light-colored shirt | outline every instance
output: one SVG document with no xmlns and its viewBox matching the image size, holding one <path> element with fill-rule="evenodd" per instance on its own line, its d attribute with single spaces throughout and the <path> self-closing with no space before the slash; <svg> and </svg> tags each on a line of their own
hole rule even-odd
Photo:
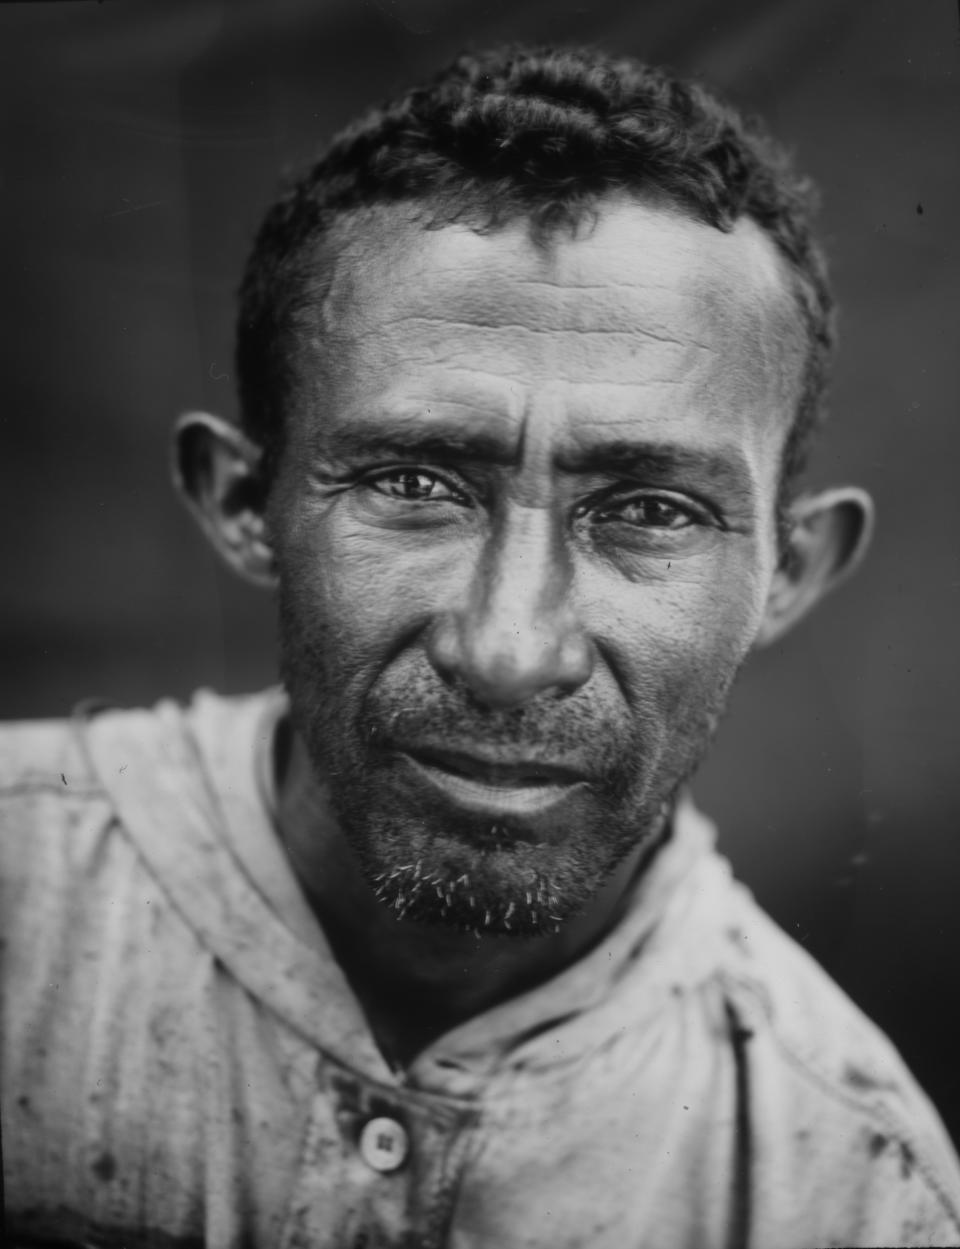
<svg viewBox="0 0 960 1249">
<path fill-rule="evenodd" d="M 678 811 L 670 839 L 638 882 L 623 922 L 579 962 L 532 990 L 469 1021 L 432 1043 L 404 1070 L 389 1066 L 297 885 L 272 827 L 266 757 L 283 698 L 276 691 L 243 700 L 199 694 L 193 704 L 10 727 L 0 737 L 3 975 L 2 1096 L 7 1215 L 12 1241 L 60 1237 L 87 1245 L 372 1249 L 377 1246 L 515 1249 L 693 1249 L 960 1244 L 960 1172 L 944 1129 L 891 1045 L 811 960 L 762 913 L 714 850 L 712 826 L 687 804 Z"/>
</svg>

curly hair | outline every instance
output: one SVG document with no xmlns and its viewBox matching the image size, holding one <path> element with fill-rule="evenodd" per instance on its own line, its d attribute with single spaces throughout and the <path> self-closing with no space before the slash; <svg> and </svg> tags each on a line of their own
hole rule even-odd
<svg viewBox="0 0 960 1249">
<path fill-rule="evenodd" d="M 611 193 L 657 194 L 720 231 L 729 231 L 740 217 L 753 218 L 784 256 L 808 343 L 801 391 L 781 463 L 781 498 L 804 467 L 812 432 L 821 423 L 828 368 L 834 341 L 834 308 L 823 255 L 812 233 L 813 193 L 809 183 L 795 175 L 784 151 L 754 121 L 749 122 L 698 84 L 683 82 L 666 71 L 593 49 L 510 47 L 461 56 L 431 81 L 371 110 L 336 136 L 324 154 L 286 191 L 268 213 L 258 233 L 240 289 L 236 360 L 243 427 L 263 448 L 268 479 L 282 447 L 284 418 L 293 385 L 290 340 L 328 286 L 337 257 L 325 246 L 335 223 L 353 210 L 396 203 L 412 204 L 426 228 L 462 221 L 484 233 L 525 218 L 535 243 L 563 230 L 574 231 Z"/>
</svg>

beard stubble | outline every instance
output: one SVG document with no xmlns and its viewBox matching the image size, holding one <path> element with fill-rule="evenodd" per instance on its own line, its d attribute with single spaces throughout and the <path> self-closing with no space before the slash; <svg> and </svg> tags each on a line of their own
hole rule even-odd
<svg viewBox="0 0 960 1249">
<path fill-rule="evenodd" d="M 366 687 L 337 654 L 329 631 L 305 629 L 294 600 L 280 593 L 281 674 L 289 696 L 294 726 L 302 736 L 315 777 L 324 787 L 340 828 L 375 896 L 401 918 L 489 933 L 533 936 L 554 931 L 583 908 L 630 853 L 655 844 L 662 835 L 677 792 L 701 762 L 725 707 L 739 665 L 682 697 L 678 691 L 640 708 L 628 708 L 624 700 L 602 699 L 596 682 L 564 698 L 542 696 L 511 712 L 485 709 L 463 688 L 443 684 L 420 651 L 404 651 Z M 415 743 L 516 750 L 517 756 L 547 760 L 574 759 L 591 779 L 574 794 L 538 817 L 501 816 L 495 820 L 458 807 L 417 781 L 403 765 L 396 747 Z"/>
</svg>

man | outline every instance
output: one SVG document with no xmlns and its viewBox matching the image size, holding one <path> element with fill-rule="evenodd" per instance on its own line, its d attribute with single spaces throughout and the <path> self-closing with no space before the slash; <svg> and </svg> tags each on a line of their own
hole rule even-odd
<svg viewBox="0 0 960 1249">
<path fill-rule="evenodd" d="M 752 649 L 781 635 L 858 563 L 869 537 L 870 501 L 853 487 L 802 495 L 798 481 L 821 408 L 831 341 L 831 299 L 803 188 L 770 143 L 700 89 L 594 52 L 510 50 L 469 58 L 353 125 L 267 216 L 243 281 L 237 345 L 244 428 L 195 412 L 178 425 L 177 479 L 208 536 L 236 571 L 278 594 L 284 693 L 80 716 L 75 723 L 14 727 L 4 741 L 6 991 L 4 1145 L 11 1227 L 25 1243 L 244 1246 L 790 1246 L 960 1243 L 960 1173 L 936 1115 L 888 1043 L 732 881 L 684 787 L 712 737 L 737 671 Z"/>
</svg>

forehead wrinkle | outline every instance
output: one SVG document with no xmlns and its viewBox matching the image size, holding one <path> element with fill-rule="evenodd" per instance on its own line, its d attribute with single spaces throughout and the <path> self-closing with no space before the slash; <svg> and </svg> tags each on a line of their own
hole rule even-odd
<svg viewBox="0 0 960 1249">
<path fill-rule="evenodd" d="M 453 320 L 440 316 L 398 316 L 395 322 L 386 323 L 401 325 L 404 329 L 422 326 L 428 329 L 435 327 L 445 336 L 454 327 L 479 331 L 496 336 L 504 335 L 513 338 L 526 335 L 533 337 L 546 336 L 553 341 L 559 335 L 588 339 L 594 335 L 607 341 L 646 339 L 685 350 L 692 347 L 708 352 L 715 352 L 714 346 L 689 336 L 681 340 L 674 335 L 658 332 L 650 327 L 639 325 L 628 328 L 603 326 L 539 324 L 532 324 L 522 321 L 509 321 L 499 317 L 496 321 L 474 320 Z M 368 328 L 350 330 L 348 335 L 340 335 L 359 342 L 371 338 L 382 339 L 384 326 L 371 324 Z"/>
<path fill-rule="evenodd" d="M 618 366 L 625 375 L 615 383 L 583 378 L 579 373 L 580 362 L 571 359 L 569 351 L 542 363 L 532 372 L 527 361 L 515 358 L 499 359 L 496 376 L 504 385 L 520 390 L 542 386 L 546 379 L 546 366 L 550 364 L 548 380 L 560 382 L 571 391 L 587 392 L 594 391 L 601 385 L 636 391 L 638 397 L 665 389 L 677 391 L 681 388 L 692 389 L 692 381 L 705 370 L 690 359 L 681 357 L 675 366 L 665 361 L 660 371 L 653 372 L 649 362 L 638 362 L 631 369 L 628 364 Z M 454 360 L 452 355 L 438 360 L 435 355 L 423 356 L 410 354 L 401 358 L 407 363 L 426 366 L 427 371 L 436 368 L 438 374 L 448 373 L 487 379 L 492 373 L 480 365 L 471 368 Z M 709 394 L 711 381 L 707 378 L 702 388 Z M 570 376 L 564 367 L 565 363 L 575 372 Z M 712 388 L 716 395 L 716 382 Z"/>
<path fill-rule="evenodd" d="M 464 272 L 451 270 L 444 281 L 412 291 L 403 315 L 428 323 L 436 318 L 439 291 L 439 306 L 445 307 L 449 318 L 465 326 L 520 327 L 532 331 L 547 330 L 595 332 L 616 331 L 666 338 L 687 337 L 693 328 L 690 322 L 687 293 L 676 286 L 642 278 L 583 286 L 565 272 L 550 282 L 533 282 L 527 277 L 490 268 L 474 276 Z"/>
<path fill-rule="evenodd" d="M 604 385 L 614 371 L 617 384 L 646 387 L 652 384 L 688 384 L 708 368 L 717 355 L 714 345 L 696 340 L 685 341 L 627 330 L 579 330 L 533 329 L 513 322 L 502 325 L 466 325 L 439 317 L 426 320 L 396 321 L 397 333 L 390 333 L 391 327 L 370 327 L 352 345 L 365 352 L 374 343 L 375 353 L 364 369 L 372 378 L 426 369 L 439 378 L 444 372 L 497 379 L 514 386 L 541 384 L 543 378 L 560 379 L 573 388 Z M 456 334 L 457 327 L 469 333 Z"/>
<path fill-rule="evenodd" d="M 665 277 L 645 267 L 629 280 L 622 277 L 623 262 L 609 273 L 609 281 L 579 281 L 575 252 L 566 254 L 553 273 L 533 275 L 523 271 L 526 264 L 543 265 L 542 259 L 523 250 L 512 264 L 511 251 L 506 249 L 491 265 L 489 256 L 469 257 L 458 265 L 439 263 L 429 265 L 435 281 L 416 282 L 404 292 L 403 316 L 420 320 L 454 320 L 465 326 L 503 326 L 507 328 L 627 332 L 665 339 L 686 338 L 691 334 L 688 281 L 679 282 L 675 273 Z M 438 299 L 448 315 L 437 318 Z M 511 241 L 505 239 L 504 248 L 509 249 Z"/>
<path fill-rule="evenodd" d="M 398 380 L 395 369 L 389 370 L 392 381 L 382 389 L 378 384 L 379 377 L 372 379 L 376 390 L 378 405 L 393 405 L 401 411 L 416 403 L 429 411 L 431 407 L 464 406 L 486 410 L 492 405 L 509 416 L 518 417 L 522 410 L 522 393 L 528 383 L 520 383 L 504 377 L 500 369 L 493 371 L 460 363 L 450 365 L 444 360 L 436 370 L 417 369 L 409 383 L 401 376 Z M 421 389 L 427 381 L 431 384 L 429 389 Z M 435 361 L 432 354 L 428 363 L 432 365 Z M 405 357 L 417 363 L 416 357 Z"/>
<path fill-rule="evenodd" d="M 715 354 L 709 344 L 690 344 L 658 339 L 642 342 L 631 331 L 586 335 L 576 330 L 561 336 L 555 331 L 528 334 L 523 328 L 476 327 L 467 340 L 450 333 L 450 323 L 439 317 L 432 323 L 429 335 L 401 333 L 397 335 L 371 329 L 355 346 L 372 357 L 359 369 L 346 351 L 325 354 L 337 354 L 337 376 L 365 389 L 379 387 L 386 378 L 394 390 L 396 377 L 411 377 L 422 395 L 425 377 L 444 394 L 464 378 L 476 377 L 482 386 L 510 392 L 549 380 L 562 380 L 567 387 L 582 389 L 609 385 L 611 371 L 619 373 L 615 385 L 641 387 L 688 384 L 708 368 Z M 317 352 L 324 352 L 324 344 L 316 343 Z M 369 344 L 375 344 L 375 352 L 369 353 Z"/>
</svg>

